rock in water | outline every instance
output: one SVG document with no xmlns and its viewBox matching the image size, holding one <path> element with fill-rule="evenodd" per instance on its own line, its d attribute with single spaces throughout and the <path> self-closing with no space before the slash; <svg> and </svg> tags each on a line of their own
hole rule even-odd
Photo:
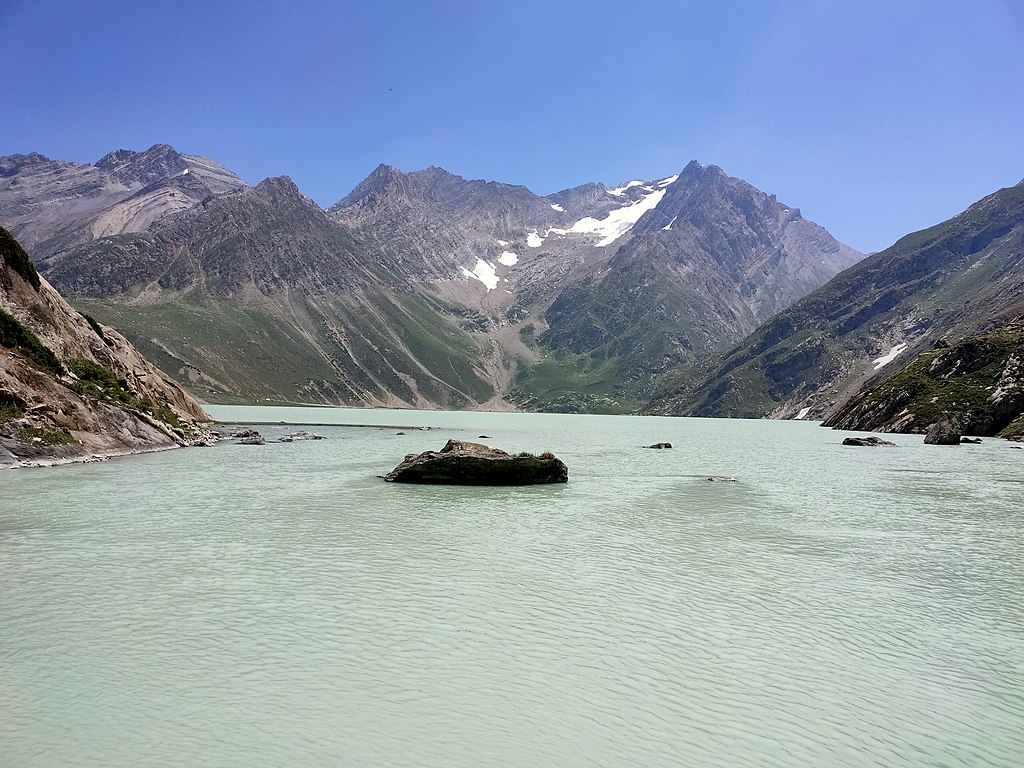
<svg viewBox="0 0 1024 768">
<path fill-rule="evenodd" d="M 477 443 L 450 440 L 441 450 L 407 455 L 405 460 L 384 478 L 388 482 L 432 484 L 481 485 L 517 485 L 563 483 L 569 479 L 566 464 L 549 453 L 539 455 L 525 454 L 515 455 Z"/>
<path fill-rule="evenodd" d="M 960 441 L 961 444 L 979 444 L 983 441 L 980 438 L 962 437 Z"/>
<path fill-rule="evenodd" d="M 842 445 L 851 446 L 884 447 L 891 446 L 895 446 L 895 443 L 873 436 L 866 437 L 850 437 L 843 440 Z"/>
<path fill-rule="evenodd" d="M 661 442 L 650 445 L 645 447 L 652 449 L 668 449 L 672 448 L 672 444 L 668 442 Z"/>
<path fill-rule="evenodd" d="M 959 445 L 961 437 L 959 427 L 952 419 L 947 416 L 943 416 L 939 418 L 940 419 L 929 427 L 924 438 L 924 444 L 945 445 Z"/>
</svg>

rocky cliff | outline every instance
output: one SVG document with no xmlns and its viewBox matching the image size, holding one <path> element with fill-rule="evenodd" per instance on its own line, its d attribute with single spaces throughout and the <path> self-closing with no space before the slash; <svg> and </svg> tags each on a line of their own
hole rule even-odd
<svg viewBox="0 0 1024 768">
<path fill-rule="evenodd" d="M 0 228 L 0 467 L 75 461 L 92 457 L 164 449 L 204 439 L 201 423 L 210 421 L 197 402 L 178 385 L 144 359 L 121 335 L 74 310 L 36 271 L 24 250 L 6 230 Z"/>
</svg>

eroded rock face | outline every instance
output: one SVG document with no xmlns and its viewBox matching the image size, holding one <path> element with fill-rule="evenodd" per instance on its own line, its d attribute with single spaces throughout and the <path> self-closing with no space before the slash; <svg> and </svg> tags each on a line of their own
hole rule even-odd
<svg viewBox="0 0 1024 768">
<path fill-rule="evenodd" d="M 158 450 L 208 441 L 210 434 L 201 426 L 210 419 L 189 394 L 145 360 L 123 336 L 75 311 L 46 280 L 39 277 L 23 249 L 6 230 L 0 228 L 0 468 L 59 463 L 130 453 Z"/>
<path fill-rule="evenodd" d="M 407 455 L 404 461 L 384 478 L 387 482 L 470 485 L 518 485 L 564 483 L 568 481 L 568 469 L 562 461 L 547 453 L 536 456 L 529 454 L 515 455 L 477 443 L 450 440 L 441 450 Z"/>
</svg>

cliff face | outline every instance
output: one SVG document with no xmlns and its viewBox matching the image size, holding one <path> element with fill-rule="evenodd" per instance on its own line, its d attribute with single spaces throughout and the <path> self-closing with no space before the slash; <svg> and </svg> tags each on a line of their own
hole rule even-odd
<svg viewBox="0 0 1024 768">
<path fill-rule="evenodd" d="M 6 230 L 0 228 L 0 467 L 56 463 L 105 456 L 162 449 L 189 444 L 204 437 L 200 424 L 210 420 L 198 403 L 179 386 L 143 358 L 120 334 L 78 313 L 35 270 L 23 249 Z"/>
</svg>

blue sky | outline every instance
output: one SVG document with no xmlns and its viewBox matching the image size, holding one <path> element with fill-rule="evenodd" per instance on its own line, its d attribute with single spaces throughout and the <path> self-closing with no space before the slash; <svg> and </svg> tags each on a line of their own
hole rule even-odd
<svg viewBox="0 0 1024 768">
<path fill-rule="evenodd" d="M 482 0 L 289 2 L 52 2 L 45 0 L 0 0 L 3 52 L 0 154 L 36 151 L 56 159 L 93 162 L 111 149 L 168 143 L 186 152 L 212 156 L 253 184 L 268 176 L 290 175 L 304 193 L 325 206 L 340 199 L 381 161 L 410 172 L 435 164 L 460 175 L 525 185 L 542 195 L 592 180 L 610 184 L 673 175 L 691 159 L 718 165 L 795 207 L 852 246 L 867 251 L 882 249 L 904 233 L 940 222 L 986 194 L 1024 179 L 1024 4 L 1018 0 L 805 2 L 703 2 Z"/>
</svg>

